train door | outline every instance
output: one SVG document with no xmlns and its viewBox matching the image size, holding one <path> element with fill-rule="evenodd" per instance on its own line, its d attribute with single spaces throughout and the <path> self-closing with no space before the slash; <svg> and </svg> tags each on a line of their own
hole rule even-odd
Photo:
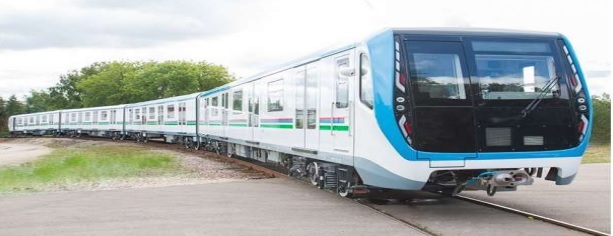
<svg viewBox="0 0 613 236">
<path fill-rule="evenodd" d="M 221 136 L 224 137 L 228 136 L 227 135 L 228 120 L 229 104 L 229 97 L 228 92 L 226 92 L 222 94 L 222 119 L 221 123 L 222 127 L 222 132 Z"/>
<path fill-rule="evenodd" d="M 180 131 L 181 132 L 185 132 L 186 120 L 186 103 L 184 102 L 179 102 L 178 105 L 178 127 Z"/>
<path fill-rule="evenodd" d="M 332 135 L 333 149 L 335 151 L 352 155 L 353 151 L 353 139 L 351 129 L 353 103 L 351 99 L 350 99 L 352 91 L 349 89 L 353 87 L 354 73 L 354 68 L 355 66 L 353 52 L 348 52 L 348 53 L 334 58 L 334 74 L 333 101 L 330 105 L 331 109 L 330 117 L 324 117 L 320 118 L 320 129 L 329 130 L 331 137 Z"/>
<path fill-rule="evenodd" d="M 414 127 L 416 131 L 416 145 L 420 150 L 416 156 L 421 159 L 442 160 L 448 160 L 444 162 L 431 162 L 431 165 L 458 166 L 464 166 L 465 159 L 476 158 L 475 115 L 466 60 L 462 43 L 458 41 L 427 41 L 411 40 L 407 41 L 407 46 L 411 88 L 414 95 L 414 108 L 415 120 Z M 428 132 L 419 132 L 421 129 Z"/>
<path fill-rule="evenodd" d="M 308 149 L 317 150 L 319 147 L 319 132 L 317 123 L 318 115 L 318 96 L 319 92 L 318 85 L 317 62 L 298 69 L 295 76 L 296 80 L 295 95 L 296 95 L 295 128 L 298 130 L 302 130 L 302 147 Z"/>
<path fill-rule="evenodd" d="M 259 94 L 256 88 L 256 83 L 251 83 L 244 88 L 246 92 L 248 115 L 247 119 L 248 125 L 248 130 L 249 134 L 247 139 L 253 142 L 257 142 L 255 139 L 255 133 L 258 126 L 259 128 Z"/>
</svg>

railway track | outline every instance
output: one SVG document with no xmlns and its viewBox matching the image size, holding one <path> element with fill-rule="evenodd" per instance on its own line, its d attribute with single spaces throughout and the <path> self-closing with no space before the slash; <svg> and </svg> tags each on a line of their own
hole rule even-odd
<svg viewBox="0 0 613 236">
<path fill-rule="evenodd" d="M 454 198 L 480 205 L 496 209 L 530 218 L 566 228 L 572 230 L 578 231 L 592 235 L 603 236 L 609 236 L 609 234 L 577 225 L 557 220 L 544 216 L 539 215 L 532 213 L 497 204 L 465 196 L 458 195 L 453 197 Z"/>
<path fill-rule="evenodd" d="M 289 176 L 280 168 L 270 165 L 266 165 L 257 161 L 238 157 L 231 157 L 210 152 L 189 149 L 175 144 L 171 144 L 159 141 L 152 140 L 145 144 L 165 149 L 170 149 L 184 153 L 195 155 L 204 158 L 213 158 L 224 162 L 228 162 L 243 166 L 252 170 L 260 172 L 269 177 L 274 178 L 284 178 L 297 181 L 296 182 L 311 186 L 306 179 L 299 179 Z M 452 196 L 452 198 L 490 208 L 518 215 L 568 229 L 592 235 L 603 236 L 607 236 L 611 234 L 569 223 L 543 216 L 498 204 L 460 195 Z M 367 201 L 362 201 L 354 199 L 347 199 L 398 222 L 425 235 L 439 235 L 433 232 L 428 229 L 387 212 L 379 209 L 374 204 Z M 100 140 L 103 138 L 89 137 L 80 137 L 75 139 Z M 104 139 L 104 141 L 117 142 L 133 142 L 130 140 L 118 140 Z"/>
</svg>

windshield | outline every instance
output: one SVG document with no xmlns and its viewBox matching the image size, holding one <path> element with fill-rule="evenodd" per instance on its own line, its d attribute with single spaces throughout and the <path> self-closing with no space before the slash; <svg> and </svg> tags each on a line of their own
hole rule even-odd
<svg viewBox="0 0 613 236">
<path fill-rule="evenodd" d="M 475 62 L 482 98 L 488 100 L 534 99 L 539 95 L 548 81 L 556 77 L 555 66 L 555 62 L 547 43 L 528 43 L 506 42 L 488 42 L 476 41 L 471 43 L 475 52 Z M 559 90 L 559 85 L 557 84 L 545 94 L 542 98 L 552 98 Z"/>
<path fill-rule="evenodd" d="M 407 45 L 410 79 L 416 106 L 471 106 L 474 100 L 478 106 L 526 106 L 533 100 L 538 98 L 542 101 L 539 106 L 558 106 L 566 104 L 569 95 L 565 88 L 565 79 L 557 80 L 547 89 L 548 82 L 557 77 L 564 77 L 559 55 L 560 51 L 556 49 L 555 41 L 550 40 L 473 38 L 464 42 L 430 41 L 408 41 Z"/>
</svg>

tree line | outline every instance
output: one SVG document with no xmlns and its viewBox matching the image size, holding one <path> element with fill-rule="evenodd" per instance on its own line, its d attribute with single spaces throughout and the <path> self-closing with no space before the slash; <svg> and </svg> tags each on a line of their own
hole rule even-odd
<svg viewBox="0 0 613 236">
<path fill-rule="evenodd" d="M 67 109 L 113 105 L 139 102 L 188 94 L 211 89 L 233 81 L 234 77 L 230 75 L 225 67 L 205 62 L 179 61 L 168 61 L 164 62 L 146 61 L 127 62 L 121 61 L 114 61 L 110 62 L 97 62 L 78 70 L 74 70 L 60 76 L 58 82 L 52 87 L 41 90 L 33 90 L 20 101 L 14 94 L 5 101 L 0 95 L 0 131 L 6 131 L 8 116 L 20 114 Z"/>
</svg>

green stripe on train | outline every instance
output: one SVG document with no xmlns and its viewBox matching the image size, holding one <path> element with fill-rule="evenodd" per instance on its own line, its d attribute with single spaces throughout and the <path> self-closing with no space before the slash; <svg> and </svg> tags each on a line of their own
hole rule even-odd
<svg viewBox="0 0 613 236">
<path fill-rule="evenodd" d="M 293 127 L 293 125 L 291 124 L 260 124 L 260 127 L 265 128 L 273 128 L 288 129 L 292 129 Z"/>
<path fill-rule="evenodd" d="M 334 125 L 332 129 L 335 131 L 347 131 L 349 130 L 349 126 L 341 125 Z M 330 130 L 331 128 L 333 126 L 327 125 L 320 125 L 320 130 Z"/>
</svg>

